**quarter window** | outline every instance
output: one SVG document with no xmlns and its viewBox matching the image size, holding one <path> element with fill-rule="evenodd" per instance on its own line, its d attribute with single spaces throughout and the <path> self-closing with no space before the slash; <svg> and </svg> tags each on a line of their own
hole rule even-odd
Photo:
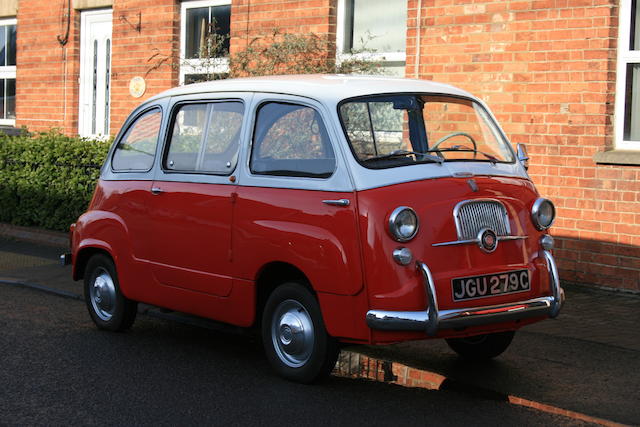
<svg viewBox="0 0 640 427">
<path fill-rule="evenodd" d="M 640 9 L 638 0 L 622 0 L 620 6 L 620 18 L 617 84 L 616 117 L 616 139 L 618 148 L 635 149 L 640 149 Z"/>
<path fill-rule="evenodd" d="M 329 177 L 335 169 L 335 156 L 324 124 L 319 113 L 311 107 L 286 103 L 270 102 L 262 105 L 258 111 L 255 128 L 253 148 L 251 160 L 251 172 L 256 174 L 286 176 L 294 176 L 324 178 Z"/>
<path fill-rule="evenodd" d="M 224 77 L 228 72 L 228 60 L 231 10 L 231 2 L 227 0 L 205 0 L 203 1 L 183 1 L 181 8 L 181 54 L 180 79 L 181 85 Z"/>
<path fill-rule="evenodd" d="M 385 0 L 339 0 L 338 7 L 338 26 L 337 37 L 338 59 L 344 59 L 356 52 L 360 52 L 364 49 L 374 51 L 370 59 L 380 61 L 388 74 L 403 76 L 406 63 L 407 2 L 406 0 L 391 1 Z"/>
<path fill-rule="evenodd" d="M 180 105 L 175 114 L 173 122 L 173 128 L 164 165 L 165 169 L 171 171 L 208 173 L 220 175 L 228 175 L 234 170 L 237 159 L 243 115 L 243 104 L 237 101 Z"/>
<path fill-rule="evenodd" d="M 147 171 L 151 169 L 154 160 L 162 116 L 159 109 L 153 109 L 140 116 L 136 120 L 128 129 L 118 144 L 115 151 L 112 162 L 112 168 L 116 171 Z"/>
<path fill-rule="evenodd" d="M 15 114 L 16 74 L 16 19 L 0 20 L 0 124 L 14 124 L 16 116 Z"/>
</svg>

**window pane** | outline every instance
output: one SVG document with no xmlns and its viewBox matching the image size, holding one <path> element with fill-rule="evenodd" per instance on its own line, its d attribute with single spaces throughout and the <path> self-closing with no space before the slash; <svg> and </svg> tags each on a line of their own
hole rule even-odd
<svg viewBox="0 0 640 427">
<path fill-rule="evenodd" d="M 6 26 L 0 26 L 0 66 L 6 66 L 6 51 L 7 53 L 6 44 Z"/>
<path fill-rule="evenodd" d="M 7 26 L 7 65 L 16 65 L 16 25 Z"/>
<path fill-rule="evenodd" d="M 625 96 L 625 111 L 624 134 L 624 140 L 631 141 L 640 141 L 640 64 L 627 64 L 627 76 Z"/>
<path fill-rule="evenodd" d="M 202 164 L 199 169 L 208 172 L 223 174 L 229 174 L 234 168 L 237 162 L 237 156 L 240 138 L 240 134 L 243 116 L 243 104 L 238 102 L 213 103 Z"/>
<path fill-rule="evenodd" d="M 6 106 L 5 97 L 5 79 L 0 79 L 0 119 L 5 119 L 5 104 Z"/>
<path fill-rule="evenodd" d="M 15 110 L 15 92 L 16 88 L 15 85 L 16 79 L 6 79 L 6 117 L 4 118 L 11 119 L 16 119 Z"/>
<path fill-rule="evenodd" d="M 638 50 L 640 47 L 640 29 L 638 29 L 638 23 L 640 23 L 640 8 L 637 7 L 637 0 L 632 0 L 631 5 L 631 12 L 630 35 L 630 50 Z"/>
<path fill-rule="evenodd" d="M 202 8 L 191 8 L 186 10 L 186 23 L 185 58 L 200 58 L 201 46 L 204 46 L 207 31 L 209 16 L 209 8 L 206 7 Z"/>
<path fill-rule="evenodd" d="M 207 104 L 192 104 L 181 106 L 175 117 L 173 131 L 169 147 L 169 151 L 164 165 L 166 169 L 185 171 L 195 171 L 200 150 L 207 114 Z"/>
<path fill-rule="evenodd" d="M 224 39 L 222 47 L 225 53 L 229 51 L 230 44 L 230 40 L 228 36 L 230 35 L 230 23 L 231 5 L 226 5 L 222 6 L 217 6 L 212 8 L 212 17 L 215 21 L 214 28 L 217 34 L 225 38 Z"/>
<path fill-rule="evenodd" d="M 345 47 L 347 52 L 351 49 L 360 49 L 364 47 L 374 49 L 378 52 L 404 52 L 406 43 L 407 1 L 371 0 L 353 0 L 346 2 L 345 20 L 347 21 L 345 38 L 350 44 Z"/>
<path fill-rule="evenodd" d="M 254 136 L 254 142 L 251 163 L 251 172 L 258 174 L 289 176 L 320 177 L 329 177 L 335 169 L 335 156 L 326 129 L 319 114 L 312 108 L 304 106 L 281 103 L 267 103 L 259 109 Z"/>
<path fill-rule="evenodd" d="M 119 143 L 114 154 L 112 164 L 113 169 L 119 171 L 147 171 L 151 169 L 154 160 L 161 120 L 161 112 L 158 110 L 152 110 L 139 117 L 129 128 Z"/>
<path fill-rule="evenodd" d="M 230 4 L 222 6 L 197 8 L 190 8 L 186 10 L 186 29 L 185 52 L 186 58 L 195 58 L 226 55 L 229 49 L 230 20 L 231 8 Z M 221 37 L 217 39 L 211 37 L 214 33 Z M 223 51 L 216 51 L 219 47 Z"/>
</svg>

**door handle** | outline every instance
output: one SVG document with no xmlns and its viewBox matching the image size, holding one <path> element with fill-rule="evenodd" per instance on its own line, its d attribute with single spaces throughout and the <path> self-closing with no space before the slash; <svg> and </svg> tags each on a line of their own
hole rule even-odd
<svg viewBox="0 0 640 427">
<path fill-rule="evenodd" d="M 164 192 L 164 190 L 158 187 L 152 187 L 151 189 L 151 193 L 154 195 L 158 195 Z"/>
<path fill-rule="evenodd" d="M 349 206 L 350 204 L 350 200 L 346 199 L 339 199 L 337 200 L 323 200 L 323 203 L 328 205 L 339 206 Z"/>
</svg>

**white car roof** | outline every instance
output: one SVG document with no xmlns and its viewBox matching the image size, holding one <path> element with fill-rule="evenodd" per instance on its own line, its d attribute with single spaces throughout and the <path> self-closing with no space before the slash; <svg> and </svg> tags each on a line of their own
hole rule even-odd
<svg viewBox="0 0 640 427">
<path fill-rule="evenodd" d="M 447 94 L 475 98 L 467 92 L 449 85 L 423 80 L 379 76 L 317 75 L 286 75 L 229 79 L 206 82 L 186 85 L 167 90 L 149 99 L 148 103 L 160 98 L 203 93 L 228 92 L 263 92 L 302 96 L 320 100 L 338 102 L 343 99 L 365 95 L 395 93 L 430 93 Z"/>
</svg>

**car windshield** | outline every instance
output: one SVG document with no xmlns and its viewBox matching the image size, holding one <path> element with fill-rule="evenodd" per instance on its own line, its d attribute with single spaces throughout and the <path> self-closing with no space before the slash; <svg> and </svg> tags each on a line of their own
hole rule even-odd
<svg viewBox="0 0 640 427">
<path fill-rule="evenodd" d="M 469 99 L 442 95 L 402 95 L 371 96 L 352 99 L 342 103 L 339 108 L 340 119 L 353 152 L 360 163 L 369 168 L 384 168 L 432 162 L 471 161 L 513 163 L 514 158 L 508 144 L 487 112 L 480 104 Z"/>
</svg>

